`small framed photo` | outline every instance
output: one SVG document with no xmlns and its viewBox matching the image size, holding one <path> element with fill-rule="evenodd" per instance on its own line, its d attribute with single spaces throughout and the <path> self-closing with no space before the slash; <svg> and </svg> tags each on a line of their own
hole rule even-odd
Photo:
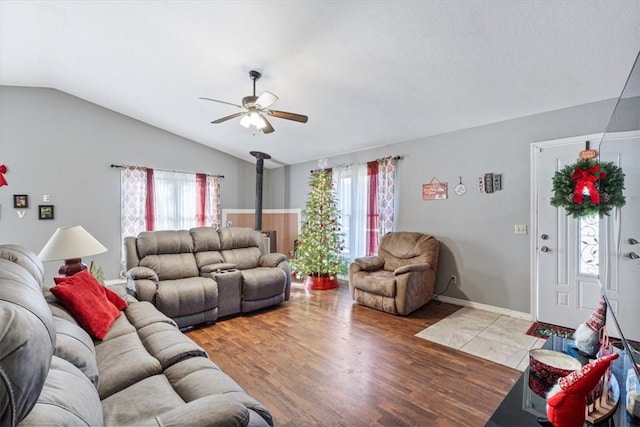
<svg viewBox="0 0 640 427">
<path fill-rule="evenodd" d="M 29 207 L 28 204 L 28 195 L 13 195 L 14 207 L 14 208 L 19 209 L 25 209 Z"/>
<path fill-rule="evenodd" d="M 54 206 L 52 205 L 39 205 L 39 219 L 42 220 L 53 220 L 54 218 Z"/>
</svg>

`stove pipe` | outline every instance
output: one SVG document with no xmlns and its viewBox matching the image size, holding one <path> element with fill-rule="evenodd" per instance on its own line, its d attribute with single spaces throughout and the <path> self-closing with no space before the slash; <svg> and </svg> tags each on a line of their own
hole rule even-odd
<svg viewBox="0 0 640 427">
<path fill-rule="evenodd" d="M 262 207 L 263 185 L 264 159 L 270 159 L 271 157 L 269 154 L 257 151 L 252 151 L 249 153 L 257 159 L 256 166 L 256 184 L 255 207 L 255 230 L 262 230 Z"/>
</svg>

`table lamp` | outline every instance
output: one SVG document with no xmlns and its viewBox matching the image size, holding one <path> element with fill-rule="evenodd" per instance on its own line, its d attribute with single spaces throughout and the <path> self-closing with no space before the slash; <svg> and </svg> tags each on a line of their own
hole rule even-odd
<svg viewBox="0 0 640 427">
<path fill-rule="evenodd" d="M 59 227 L 52 236 L 41 251 L 38 256 L 43 262 L 49 261 L 64 260 L 65 264 L 61 266 L 58 272 L 61 275 L 70 276 L 87 268 L 81 261 L 82 257 L 95 255 L 106 252 L 108 250 L 92 236 L 81 226 L 73 226 Z"/>
</svg>

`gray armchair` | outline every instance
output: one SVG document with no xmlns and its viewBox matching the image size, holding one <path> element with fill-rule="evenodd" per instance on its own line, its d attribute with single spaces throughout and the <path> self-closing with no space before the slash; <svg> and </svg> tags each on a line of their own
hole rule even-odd
<svg viewBox="0 0 640 427">
<path fill-rule="evenodd" d="M 424 305 L 433 297 L 439 254 L 439 241 L 434 237 L 426 234 L 415 232 L 391 232 L 384 235 L 381 240 L 378 255 L 355 259 L 349 266 L 349 286 L 352 297 L 359 304 L 390 313 L 396 315 L 407 315 Z"/>
</svg>

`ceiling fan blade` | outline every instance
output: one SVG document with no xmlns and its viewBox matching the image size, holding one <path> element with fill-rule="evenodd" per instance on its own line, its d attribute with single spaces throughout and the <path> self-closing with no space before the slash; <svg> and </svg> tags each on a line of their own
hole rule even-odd
<svg viewBox="0 0 640 427">
<path fill-rule="evenodd" d="M 303 123 L 307 123 L 308 119 L 306 115 L 274 110 L 265 110 L 268 114 L 274 117 L 295 121 Z"/>
<path fill-rule="evenodd" d="M 258 98 L 255 102 L 255 106 L 259 108 L 259 109 L 263 109 L 266 108 L 271 105 L 279 99 L 277 96 L 269 92 L 265 91 Z"/>
<path fill-rule="evenodd" d="M 240 105 L 224 101 L 213 99 L 212 98 L 200 97 L 199 99 L 212 101 L 215 102 L 221 103 L 238 107 L 239 108 L 244 108 Z"/>
<path fill-rule="evenodd" d="M 224 122 L 238 117 L 244 114 L 244 112 L 240 112 L 227 116 L 226 116 L 211 122 L 213 124 L 219 124 Z"/>
<path fill-rule="evenodd" d="M 266 134 L 273 133 L 275 129 L 273 127 L 270 123 L 266 118 L 267 117 L 262 116 L 262 117 L 266 124 L 266 126 L 261 129 L 264 134 Z"/>
</svg>

